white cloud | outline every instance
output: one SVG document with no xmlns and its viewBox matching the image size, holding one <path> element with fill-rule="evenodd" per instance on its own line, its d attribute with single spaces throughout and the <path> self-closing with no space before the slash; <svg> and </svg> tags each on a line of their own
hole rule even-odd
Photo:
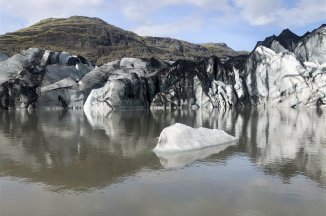
<svg viewBox="0 0 326 216">
<path fill-rule="evenodd" d="M 286 0 L 160 0 L 156 1 L 152 0 L 0 0 L 0 34 L 7 30 L 16 30 L 13 26 L 21 26 L 22 23 L 30 25 L 42 19 L 50 17 L 68 17 L 73 15 L 97 16 L 100 18 L 114 12 L 115 20 L 121 20 L 121 23 L 125 22 L 129 29 L 133 29 L 140 34 L 166 35 L 172 33 L 186 32 L 193 29 L 198 29 L 208 22 L 215 22 L 217 27 L 221 24 L 225 26 L 229 25 L 234 27 L 245 22 L 252 26 L 274 26 L 291 27 L 299 25 L 305 25 L 314 22 L 326 19 L 326 0 L 300 0 L 286 4 Z M 158 24 L 156 17 L 161 10 L 177 6 L 191 6 L 188 14 L 183 14 L 174 22 L 167 21 L 162 14 L 159 20 L 163 23 Z M 7 23 L 10 17 L 14 17 L 11 23 Z M 15 24 L 18 18 L 22 19 L 19 24 Z M 166 16 L 169 16 L 168 11 Z"/>
<path fill-rule="evenodd" d="M 105 0 L 42 0 L 0 0 L 1 7 L 0 9 L 0 13 L 6 14 L 15 17 L 20 17 L 27 20 L 29 24 L 34 23 L 42 19 L 50 17 L 67 17 L 67 16 L 83 14 L 88 15 L 95 14 L 94 12 L 101 9 L 105 4 Z"/>
<path fill-rule="evenodd" d="M 322 20 L 326 18 L 326 0 L 300 0 L 290 6 L 285 7 L 285 0 L 266 0 L 262 1 L 256 0 L 234 0 L 235 5 L 240 11 L 240 15 L 242 19 L 246 20 L 250 24 L 254 26 L 258 26 L 269 25 L 287 27 L 297 25 L 303 25 Z"/>
<path fill-rule="evenodd" d="M 188 5 L 193 6 L 205 11 L 209 10 L 213 10 L 224 11 L 228 10 L 229 6 L 228 0 L 164 0 L 160 1 L 146 0 L 140 0 L 136 1 L 130 0 L 119 0 L 123 12 L 127 17 L 138 20 L 145 20 L 148 16 L 148 15 L 165 7 L 172 6 L 177 6 Z"/>
<path fill-rule="evenodd" d="M 153 24 L 141 25 L 132 30 L 139 35 L 146 36 L 171 36 L 172 34 L 176 34 L 182 32 L 186 32 L 199 30 L 202 25 L 203 24 L 201 20 L 197 18 L 188 18 L 183 20 L 172 23 L 162 24 Z"/>
<path fill-rule="evenodd" d="M 231 25 L 235 25 L 242 21 L 246 22 L 252 26 L 276 26 L 289 27 L 299 25 L 303 25 L 326 19 L 326 0 L 300 0 L 287 5 L 285 4 L 285 0 L 199 0 L 168 0 L 162 1 L 142 0 L 135 1 L 129 0 L 120 0 L 120 6 L 123 12 L 128 18 L 141 24 L 136 29 L 140 32 L 153 32 L 150 27 L 161 31 L 158 32 L 163 33 L 164 29 L 168 30 L 167 26 L 178 26 L 174 23 L 170 24 L 159 24 L 151 23 L 151 17 L 155 16 L 155 12 L 163 8 L 170 6 L 176 6 L 189 5 L 198 8 L 196 15 L 203 20 L 207 20 L 206 16 L 207 12 L 215 12 L 215 21 L 218 23 L 228 23 Z M 179 31 L 185 30 L 182 27 Z"/>
<path fill-rule="evenodd" d="M 208 13 L 214 12 L 216 15 L 221 17 L 221 13 L 225 13 L 233 9 L 229 6 L 228 0 L 165 0 L 161 1 L 145 0 L 131 1 L 133 0 L 119 0 L 117 4 L 121 9 L 125 16 L 138 24 L 138 25 L 131 30 L 141 35 L 164 36 L 171 36 L 183 32 L 183 33 L 188 32 L 199 30 L 203 25 L 203 21 L 208 19 L 204 16 Z M 182 17 L 174 22 L 169 22 L 157 23 L 153 21 L 153 17 L 157 16 L 156 12 L 158 12 L 163 9 L 173 6 L 179 7 L 186 6 L 192 6 L 193 10 L 186 15 L 184 15 L 188 17 Z"/>
<path fill-rule="evenodd" d="M 283 27 L 285 27 L 297 25 L 303 25 L 317 21 L 322 20 L 326 21 L 326 1 L 324 0 L 300 0 L 295 7 L 286 9 L 280 9 L 278 12 L 278 16 L 275 23 L 280 25 Z"/>
<path fill-rule="evenodd" d="M 240 8 L 241 13 L 239 14 L 252 25 L 265 25 L 270 23 L 274 21 L 276 17 L 275 16 L 275 15 L 282 6 L 282 0 L 266 0 L 262 1 L 252 0 L 235 0 L 235 5 Z"/>
</svg>

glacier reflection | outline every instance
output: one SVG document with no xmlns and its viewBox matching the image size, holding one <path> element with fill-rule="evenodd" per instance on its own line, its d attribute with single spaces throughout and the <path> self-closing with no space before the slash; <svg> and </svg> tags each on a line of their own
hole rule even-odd
<svg viewBox="0 0 326 216">
<path fill-rule="evenodd" d="M 323 110 L 307 109 L 290 109 L 274 108 L 270 109 L 227 110 L 222 112 L 214 111 L 171 110 L 167 111 L 160 110 L 154 111 L 128 111 L 113 112 L 103 115 L 89 113 L 85 115 L 82 111 L 37 111 L 32 112 L 24 111 L 11 112 L 5 111 L 0 112 L 0 175 L 26 179 L 29 181 L 45 183 L 52 190 L 87 190 L 104 187 L 119 181 L 144 169 L 151 170 L 174 167 L 181 167 L 199 160 L 213 163 L 217 160 L 226 161 L 229 157 L 239 154 L 245 154 L 249 156 L 256 166 L 263 170 L 267 175 L 278 175 L 286 182 L 291 182 L 291 178 L 301 173 L 326 187 L 326 135 L 325 131 L 326 116 Z M 212 148 L 173 157 L 157 156 L 151 151 L 155 146 L 161 129 L 178 122 L 194 127 L 203 127 L 223 129 L 228 133 L 239 138 L 239 144 L 222 151 Z"/>
<path fill-rule="evenodd" d="M 258 166 L 264 168 L 267 172 L 281 175 L 287 181 L 295 174 L 301 173 L 325 185 L 326 183 L 326 135 L 325 131 L 326 121 L 325 115 L 322 110 L 308 109 L 301 109 L 297 110 L 289 109 L 280 109 L 274 108 L 270 110 L 256 110 L 251 112 L 250 117 L 247 122 L 247 126 L 248 130 L 245 131 L 248 137 L 248 141 L 245 148 Z"/>
</svg>

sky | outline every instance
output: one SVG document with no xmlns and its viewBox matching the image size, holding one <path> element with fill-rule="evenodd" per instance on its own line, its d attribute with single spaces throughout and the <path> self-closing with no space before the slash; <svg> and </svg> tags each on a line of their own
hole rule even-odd
<svg viewBox="0 0 326 216">
<path fill-rule="evenodd" d="M 76 15 L 96 17 L 121 28 L 132 31 L 143 36 L 158 36 L 175 38 L 195 43 L 216 42 L 223 42 L 236 50 L 252 50 L 258 40 L 262 40 L 266 37 L 274 34 L 278 35 L 283 29 L 287 28 L 299 35 L 303 35 L 307 31 L 311 31 L 326 22 L 326 0 L 0 0 L 0 34 L 15 31 L 33 24 L 43 19 L 51 17 L 60 18 Z"/>
</svg>

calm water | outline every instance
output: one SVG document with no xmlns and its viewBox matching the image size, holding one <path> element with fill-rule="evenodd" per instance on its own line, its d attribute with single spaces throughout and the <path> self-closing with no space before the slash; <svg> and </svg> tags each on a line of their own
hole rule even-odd
<svg viewBox="0 0 326 216">
<path fill-rule="evenodd" d="M 70 111 L 0 112 L 0 216 L 30 215 L 34 216 L 59 215 L 79 216 L 84 215 L 147 215 L 154 216 L 165 215 L 191 216 L 228 215 L 263 216 L 268 215 L 325 216 L 326 212 L 326 110 L 306 109 L 295 110 L 274 108 L 269 110 L 265 109 L 221 112 L 197 111 L 133 111 L 113 112 L 104 117 L 93 114 L 85 114 L 81 111 Z M 174 156 L 170 158 L 159 158 L 151 151 L 155 146 L 160 132 L 163 128 L 177 122 L 184 123 L 195 128 L 200 126 L 223 129 L 239 138 L 238 142 L 222 151 L 217 151 L 213 148 Z"/>
</svg>

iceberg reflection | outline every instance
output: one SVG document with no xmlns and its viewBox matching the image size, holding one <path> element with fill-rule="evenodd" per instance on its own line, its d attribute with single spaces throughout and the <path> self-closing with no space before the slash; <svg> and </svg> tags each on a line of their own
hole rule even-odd
<svg viewBox="0 0 326 216">
<path fill-rule="evenodd" d="M 161 165 L 165 168 L 167 169 L 172 168 L 177 168 L 185 166 L 199 160 L 207 158 L 212 155 L 218 156 L 218 154 L 226 149 L 231 146 L 235 145 L 237 143 L 235 142 L 230 142 L 232 143 L 227 143 L 219 145 L 207 147 L 205 148 L 187 151 L 179 152 L 172 152 L 174 153 L 168 152 L 155 152 L 155 153 L 160 160 Z"/>
</svg>

